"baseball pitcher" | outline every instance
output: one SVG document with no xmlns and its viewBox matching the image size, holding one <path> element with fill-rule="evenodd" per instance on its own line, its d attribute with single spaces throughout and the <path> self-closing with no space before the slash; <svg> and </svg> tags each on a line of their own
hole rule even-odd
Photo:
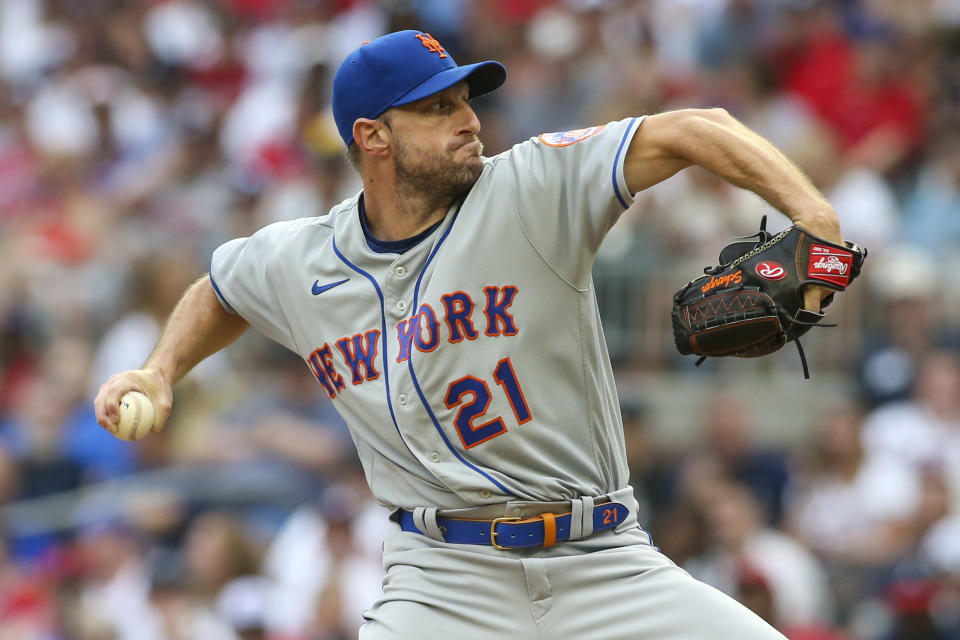
<svg viewBox="0 0 960 640">
<path fill-rule="evenodd" d="M 346 58 L 334 78 L 333 108 L 340 135 L 363 182 L 363 190 L 324 215 L 276 223 L 215 249 L 209 274 L 187 289 L 144 368 L 111 376 L 95 401 L 99 424 L 113 432 L 121 396 L 132 389 L 145 393 L 156 407 L 156 431 L 170 413 L 174 384 L 206 356 L 230 344 L 250 326 L 299 354 L 319 385 L 350 426 L 372 493 L 392 511 L 396 529 L 384 543 L 384 595 L 365 615 L 361 639 L 472 639 L 783 638 L 738 602 L 695 580 L 661 554 L 636 519 L 637 505 L 630 488 L 616 391 L 591 280 L 591 265 L 604 236 L 638 192 L 696 164 L 739 186 L 754 191 L 808 232 L 842 247 L 843 242 L 834 209 L 776 149 L 720 109 L 675 111 L 538 136 L 494 157 L 485 157 L 470 99 L 496 89 L 507 79 L 504 67 L 493 60 L 459 67 L 441 44 L 427 33 L 403 30 L 361 45 Z M 813 283 L 803 290 L 803 307 L 814 314 L 833 290 Z"/>
</svg>

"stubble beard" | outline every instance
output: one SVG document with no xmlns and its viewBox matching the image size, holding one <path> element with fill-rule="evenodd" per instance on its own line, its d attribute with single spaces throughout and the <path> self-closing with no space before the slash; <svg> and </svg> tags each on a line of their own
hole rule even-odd
<svg viewBox="0 0 960 640">
<path fill-rule="evenodd" d="M 471 156 L 469 160 L 456 163 L 448 156 L 437 152 L 418 152 L 418 158 L 414 161 L 410 148 L 403 141 L 395 139 L 395 168 L 398 184 L 428 200 L 436 202 L 451 202 L 470 189 L 480 177 L 483 167 L 480 156 Z"/>
</svg>

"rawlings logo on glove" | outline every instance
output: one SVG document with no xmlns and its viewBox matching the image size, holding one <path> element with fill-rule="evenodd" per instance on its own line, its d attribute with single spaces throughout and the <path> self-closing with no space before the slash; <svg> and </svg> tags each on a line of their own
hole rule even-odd
<svg viewBox="0 0 960 640">
<path fill-rule="evenodd" d="M 850 274 L 853 258 L 851 252 L 841 252 L 834 248 L 820 245 L 812 245 L 810 249 L 810 264 L 807 275 L 814 278 L 825 279 L 845 288 L 850 282 Z"/>
<path fill-rule="evenodd" d="M 786 276 L 786 271 L 781 265 L 773 261 L 763 261 L 758 263 L 756 269 L 757 274 L 768 280 L 780 280 Z"/>
<path fill-rule="evenodd" d="M 705 268 L 705 275 L 693 280 L 675 294 L 672 317 L 675 342 L 680 353 L 701 355 L 698 365 L 708 356 L 758 357 L 774 352 L 791 340 L 797 345 L 805 377 L 809 379 L 809 371 L 799 338 L 824 317 L 823 313 L 804 310 L 802 287 L 816 285 L 841 292 L 859 275 L 867 250 L 849 242 L 841 246 L 814 236 L 795 225 L 773 236 L 765 230 L 766 216 L 755 241 L 735 242 L 721 250 L 719 266 Z M 825 308 L 832 300 L 833 293 L 822 301 Z"/>
</svg>

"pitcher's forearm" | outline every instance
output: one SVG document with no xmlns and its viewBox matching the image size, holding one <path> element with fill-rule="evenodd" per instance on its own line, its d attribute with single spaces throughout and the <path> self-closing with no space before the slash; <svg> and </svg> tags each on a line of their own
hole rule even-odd
<svg viewBox="0 0 960 640">
<path fill-rule="evenodd" d="M 823 238 L 838 243 L 842 241 L 838 219 L 832 206 L 797 167 L 769 142 L 742 124 L 722 109 L 673 111 L 649 117 L 642 123 L 629 148 L 625 169 L 628 185 L 632 191 L 648 187 L 691 165 L 701 166 L 734 185 L 754 192 L 790 218 L 794 223 Z"/>
<path fill-rule="evenodd" d="M 250 325 L 242 317 L 228 312 L 221 306 L 209 278 L 205 276 L 189 287 L 169 317 L 156 346 L 143 368 L 156 370 L 172 386 L 202 360 L 233 342 L 245 332 Z"/>
<path fill-rule="evenodd" d="M 703 136 L 712 147 L 711 151 L 721 168 L 717 173 L 735 185 L 752 190 L 789 217 L 795 223 L 818 235 L 839 243 L 841 239 L 836 215 L 832 206 L 801 170 L 771 143 L 722 110 L 711 110 Z M 738 141 L 735 145 L 728 142 L 725 136 Z"/>
</svg>

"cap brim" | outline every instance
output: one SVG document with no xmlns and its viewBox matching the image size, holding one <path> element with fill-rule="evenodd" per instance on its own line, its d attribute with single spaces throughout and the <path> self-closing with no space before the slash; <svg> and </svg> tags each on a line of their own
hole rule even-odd
<svg viewBox="0 0 960 640">
<path fill-rule="evenodd" d="M 467 80 L 470 90 L 470 98 L 486 94 L 500 87 L 506 81 L 506 68 L 497 61 L 487 61 L 478 63 L 456 67 L 443 71 L 432 76 L 403 96 L 394 101 L 391 106 L 399 106 L 411 103 L 444 90 L 462 81 Z"/>
</svg>

